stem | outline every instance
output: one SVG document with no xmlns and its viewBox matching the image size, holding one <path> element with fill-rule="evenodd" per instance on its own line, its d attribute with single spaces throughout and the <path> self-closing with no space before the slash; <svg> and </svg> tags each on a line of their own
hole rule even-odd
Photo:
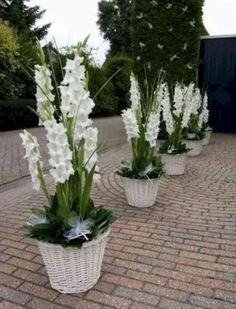
<svg viewBox="0 0 236 309">
<path fill-rule="evenodd" d="M 40 180 L 41 188 L 43 192 L 48 200 L 50 207 L 51 205 L 51 198 L 47 190 L 46 184 L 43 173 L 42 169 L 39 162 L 37 164 L 39 178 Z"/>
</svg>

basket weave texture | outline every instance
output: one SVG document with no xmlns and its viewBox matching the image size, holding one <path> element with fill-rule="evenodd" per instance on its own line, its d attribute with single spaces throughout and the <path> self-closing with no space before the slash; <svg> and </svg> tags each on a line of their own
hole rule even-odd
<svg viewBox="0 0 236 309">
<path fill-rule="evenodd" d="M 93 240 L 83 244 L 83 246 L 79 249 L 70 247 L 64 248 L 60 245 L 57 245 L 44 242 L 38 241 L 38 246 L 44 261 L 52 288 L 64 294 L 85 292 L 93 287 L 97 282 L 100 276 L 102 263 L 109 230 L 102 235 Z"/>
<path fill-rule="evenodd" d="M 187 155 L 192 157 L 197 156 L 199 156 L 201 154 L 203 146 L 202 141 L 203 140 L 196 140 L 190 141 L 192 140 L 187 140 L 185 141 L 187 148 L 191 149 L 187 154 Z"/>
<path fill-rule="evenodd" d="M 205 137 L 202 142 L 203 146 L 209 145 L 211 137 L 211 131 L 207 131 L 205 134 Z"/>
<path fill-rule="evenodd" d="M 159 188 L 159 179 L 131 179 L 126 177 L 122 177 L 125 191 L 127 199 L 129 205 L 142 208 L 143 207 L 150 207 L 154 205 L 156 200 Z"/>
<path fill-rule="evenodd" d="M 169 154 L 165 154 L 161 156 L 163 165 L 164 163 L 164 170 L 166 175 L 183 175 L 185 171 L 186 163 L 186 159 L 187 155 L 185 153 L 183 154 L 177 154 L 173 155 Z"/>
</svg>

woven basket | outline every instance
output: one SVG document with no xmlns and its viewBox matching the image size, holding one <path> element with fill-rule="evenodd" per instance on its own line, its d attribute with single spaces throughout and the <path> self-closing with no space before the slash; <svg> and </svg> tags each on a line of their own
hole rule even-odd
<svg viewBox="0 0 236 309">
<path fill-rule="evenodd" d="M 92 288 L 97 282 L 100 276 L 102 263 L 109 230 L 104 234 L 89 242 L 83 244 L 82 248 L 80 249 L 69 247 L 64 249 L 61 245 L 57 245 L 44 242 L 38 241 L 38 246 L 44 261 L 52 288 L 62 293 L 79 293 L 84 292 Z"/>
<path fill-rule="evenodd" d="M 176 155 L 170 154 L 163 154 L 161 157 L 162 162 L 164 165 L 164 170 L 166 175 L 183 175 L 185 171 L 186 163 L 186 159 L 187 155 L 184 153 L 182 154 L 174 154 Z"/>
<path fill-rule="evenodd" d="M 141 179 L 131 179 L 126 177 L 122 177 L 123 179 L 123 183 L 127 199 L 129 205 L 142 208 L 146 207 L 150 207 L 153 206 L 156 200 L 157 195 L 159 188 L 159 179 L 150 179 L 145 180 Z"/>
<path fill-rule="evenodd" d="M 185 145 L 186 143 L 187 148 L 191 149 L 187 154 L 187 155 L 192 157 L 197 156 L 199 156 L 201 154 L 203 146 L 202 144 L 202 140 L 185 140 Z"/>
<path fill-rule="evenodd" d="M 213 132 L 210 131 L 206 131 L 205 133 L 205 137 L 202 141 L 202 145 L 204 146 L 209 145 L 211 137 L 211 133 Z"/>
</svg>

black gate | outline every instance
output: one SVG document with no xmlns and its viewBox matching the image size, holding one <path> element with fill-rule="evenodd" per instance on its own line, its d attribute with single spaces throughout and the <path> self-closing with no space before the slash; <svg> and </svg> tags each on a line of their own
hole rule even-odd
<svg viewBox="0 0 236 309">
<path fill-rule="evenodd" d="M 208 37 L 201 40 L 200 51 L 199 82 L 200 89 L 201 88 L 207 89 L 209 99 L 210 115 L 210 124 L 216 132 L 236 132 L 236 37 Z"/>
</svg>

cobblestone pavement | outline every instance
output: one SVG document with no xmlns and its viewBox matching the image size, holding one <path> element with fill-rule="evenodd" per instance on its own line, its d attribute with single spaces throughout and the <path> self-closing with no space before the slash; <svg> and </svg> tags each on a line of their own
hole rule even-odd
<svg viewBox="0 0 236 309">
<path fill-rule="evenodd" d="M 26 182 L 16 189 L 11 189 L 0 194 L 1 206 L 0 229 L 0 308 L 5 309 L 29 308 L 56 309 L 64 308 L 93 309 L 119 308 L 124 309 L 149 309 L 153 308 L 172 309 L 195 309 L 199 308 L 222 309 L 236 309 L 236 303 L 236 163 L 236 135 L 214 135 L 211 145 L 206 147 L 199 158 L 189 158 L 187 172 L 184 176 L 162 178 L 159 195 L 155 206 L 147 209 L 137 209 L 127 205 L 120 177 L 114 173 L 121 160 L 130 157 L 127 145 L 120 146 L 100 155 L 100 164 L 103 178 L 93 193 L 97 204 L 103 204 L 112 208 L 118 218 L 112 228 L 105 254 L 102 276 L 96 286 L 88 292 L 75 295 L 63 295 L 51 289 L 48 280 L 42 260 L 34 242 L 23 238 L 20 229 L 29 215 L 31 206 L 41 206 L 45 199 L 36 193 L 31 193 L 31 184 Z"/>
<path fill-rule="evenodd" d="M 23 177 L 28 174 L 28 166 L 26 161 L 23 157 L 24 155 L 24 151 L 21 144 L 21 140 L 19 134 L 23 130 L 15 130 L 17 131 L 0 132 L 0 185 L 4 184 Z M 109 147 L 123 143 L 125 140 L 125 133 L 121 121 L 120 117 L 109 117 L 105 118 L 95 119 L 95 124 L 99 130 L 99 142 L 103 144 L 103 150 Z M 29 130 L 33 135 L 37 136 L 40 145 L 42 157 L 45 159 L 47 158 L 47 153 L 44 130 L 43 128 L 34 128 Z"/>
</svg>

